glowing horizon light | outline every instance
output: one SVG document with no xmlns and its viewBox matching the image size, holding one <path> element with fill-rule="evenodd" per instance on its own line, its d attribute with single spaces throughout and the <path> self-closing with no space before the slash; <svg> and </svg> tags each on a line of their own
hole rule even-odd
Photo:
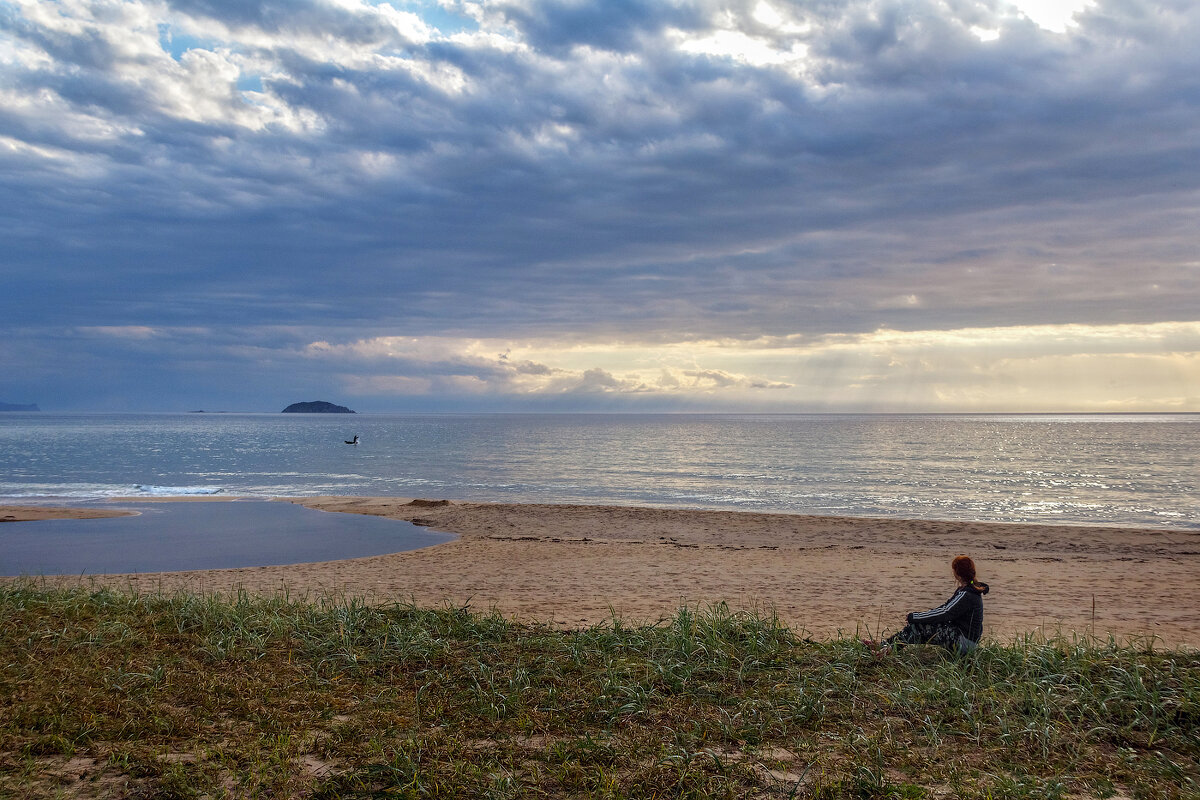
<svg viewBox="0 0 1200 800">
<path fill-rule="evenodd" d="M 1184 411 L 1200 410 L 1200 322 L 1098 325 L 1070 324 L 904 331 L 883 329 L 868 333 L 815 336 L 770 336 L 750 340 L 690 339 L 655 343 L 616 339 L 562 341 L 385 336 L 342 343 L 310 342 L 298 357 L 338 362 L 345 390 L 354 395 L 416 395 L 444 393 L 519 396 L 608 395 L 672 397 L 685 402 L 723 402 L 733 407 L 773 410 L 818 407 L 854 408 L 859 410 L 1030 411 L 1049 408 L 1077 411 L 1145 410 Z"/>
</svg>

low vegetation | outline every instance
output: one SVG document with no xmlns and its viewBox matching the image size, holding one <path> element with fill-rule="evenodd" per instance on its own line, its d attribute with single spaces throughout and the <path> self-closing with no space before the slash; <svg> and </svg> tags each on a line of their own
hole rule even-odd
<svg viewBox="0 0 1200 800">
<path fill-rule="evenodd" d="M 218 798 L 222 797 L 385 798 L 746 798 L 1200 798 L 1200 653 L 1086 640 L 1037 640 L 985 645 L 966 659 L 921 647 L 878 659 L 853 640 L 810 641 L 770 615 L 687 608 L 656 625 L 630 625 L 618 620 L 576 631 L 518 623 L 467 608 L 377 607 L 349 598 L 310 599 L 129 594 L 110 590 L 58 590 L 27 582 L 0 588 L 0 797 Z"/>
</svg>

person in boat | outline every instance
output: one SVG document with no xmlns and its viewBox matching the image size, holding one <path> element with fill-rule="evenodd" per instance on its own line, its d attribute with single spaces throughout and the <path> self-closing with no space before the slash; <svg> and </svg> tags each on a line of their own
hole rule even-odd
<svg viewBox="0 0 1200 800">
<path fill-rule="evenodd" d="M 349 445 L 357 445 L 359 441 L 359 437 L 356 433 L 351 440 L 345 440 L 345 443 Z"/>
<path fill-rule="evenodd" d="M 959 555 L 951 563 L 952 573 L 957 584 L 955 591 L 945 603 L 928 611 L 912 612 L 907 615 L 905 627 L 879 644 L 867 640 L 867 645 L 881 652 L 914 644 L 929 644 L 941 646 L 955 653 L 965 654 L 976 648 L 983 632 L 983 607 L 982 596 L 989 592 L 990 586 L 977 580 L 975 563 L 968 556 Z"/>
</svg>

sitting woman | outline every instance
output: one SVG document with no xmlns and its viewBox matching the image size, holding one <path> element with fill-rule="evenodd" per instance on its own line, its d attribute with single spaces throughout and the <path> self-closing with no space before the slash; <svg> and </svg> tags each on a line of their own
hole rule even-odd
<svg viewBox="0 0 1200 800">
<path fill-rule="evenodd" d="M 885 640 L 877 649 L 881 652 L 911 644 L 932 644 L 944 647 L 954 652 L 965 654 L 975 649 L 983 633 L 983 607 L 982 596 L 989 592 L 988 584 L 977 581 L 975 565 L 969 557 L 962 555 L 953 559 L 951 566 L 958 586 L 953 595 L 941 606 L 927 611 L 908 613 L 906 627 Z M 874 643 L 867 641 L 868 646 L 875 647 Z"/>
</svg>

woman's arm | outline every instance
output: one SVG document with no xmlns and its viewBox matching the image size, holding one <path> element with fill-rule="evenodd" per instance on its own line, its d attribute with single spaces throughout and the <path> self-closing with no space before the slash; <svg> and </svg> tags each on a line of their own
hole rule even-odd
<svg viewBox="0 0 1200 800">
<path fill-rule="evenodd" d="M 958 616 L 956 612 L 966 593 L 965 591 L 959 590 L 943 605 L 927 611 L 910 613 L 907 618 L 907 622 L 933 625 L 951 622 Z"/>
</svg>

